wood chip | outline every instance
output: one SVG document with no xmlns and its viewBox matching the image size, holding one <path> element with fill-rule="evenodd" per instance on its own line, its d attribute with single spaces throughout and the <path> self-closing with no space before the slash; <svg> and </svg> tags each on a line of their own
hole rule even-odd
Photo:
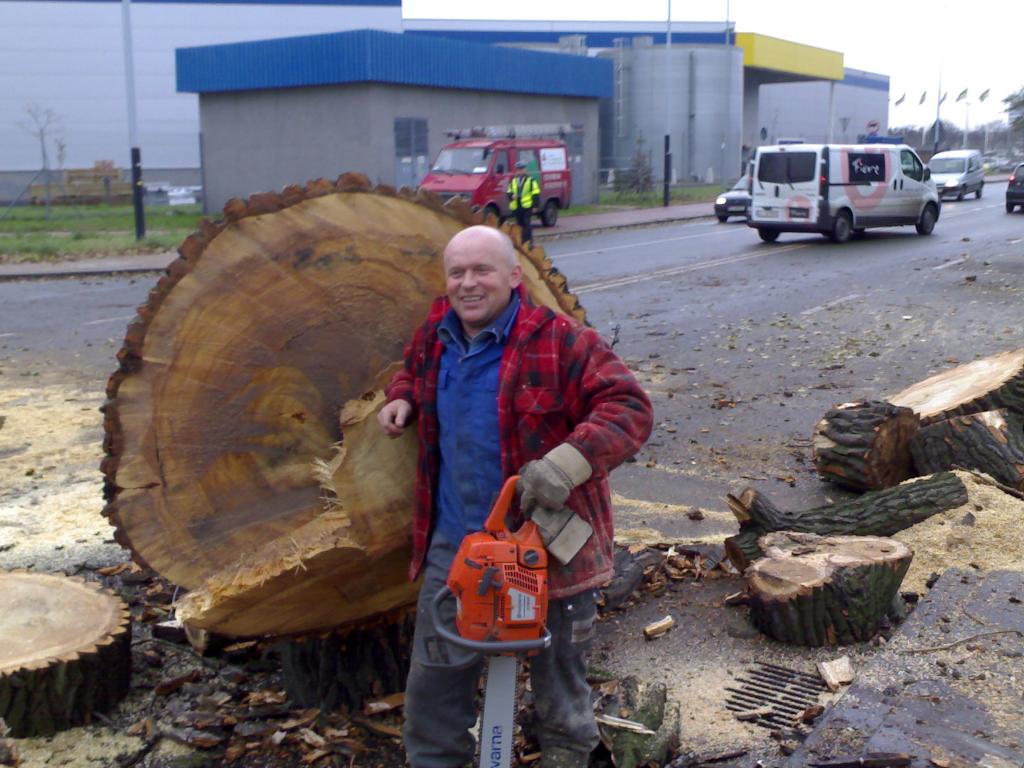
<svg viewBox="0 0 1024 768">
<path fill-rule="evenodd" d="M 303 756 L 302 761 L 307 764 L 312 764 L 331 754 L 329 750 L 319 749 Z"/>
<path fill-rule="evenodd" d="M 813 705 L 808 707 L 802 712 L 798 718 L 798 722 L 811 723 L 824 713 L 824 707 L 821 705 Z"/>
<path fill-rule="evenodd" d="M 395 726 L 377 723 L 370 720 L 359 718 L 354 721 L 358 723 L 369 730 L 380 735 L 388 736 L 400 739 L 402 738 L 402 733 L 401 728 Z"/>
<path fill-rule="evenodd" d="M 728 606 L 734 606 L 749 605 L 749 594 L 745 591 L 740 591 L 727 595 L 723 600 L 723 605 Z"/>
<path fill-rule="evenodd" d="M 277 726 L 281 730 L 291 730 L 300 727 L 304 727 L 310 724 L 320 715 L 320 709 L 314 709 L 300 713 L 298 717 L 294 718 L 283 723 Z"/>
<path fill-rule="evenodd" d="M 851 660 L 847 655 L 830 661 L 817 663 L 817 669 L 821 677 L 832 692 L 837 691 L 842 685 L 852 682 L 855 676 Z"/>
<path fill-rule="evenodd" d="M 609 727 L 644 735 L 656 735 L 656 732 L 650 729 L 641 723 L 623 718 L 605 714 L 596 714 L 595 718 L 598 723 L 603 724 Z"/>
<path fill-rule="evenodd" d="M 320 735 L 308 728 L 305 728 L 299 731 L 299 736 L 305 744 L 316 749 L 323 749 L 326 745 L 326 740 Z"/>
<path fill-rule="evenodd" d="M 742 712 L 738 712 L 733 715 L 735 719 L 742 722 L 752 722 L 772 713 L 772 709 L 768 706 L 764 706 L 759 708 Z"/>
<path fill-rule="evenodd" d="M 664 634 L 674 626 L 675 622 L 671 615 L 667 615 L 659 620 L 651 623 L 644 627 L 643 632 L 646 638 L 650 640 L 660 636 Z"/>
<path fill-rule="evenodd" d="M 404 705 L 404 692 L 399 692 L 374 701 L 367 701 L 364 706 L 364 714 L 369 715 L 375 715 L 395 709 Z"/>
<path fill-rule="evenodd" d="M 193 682 L 198 682 L 201 678 L 201 672 L 196 669 L 180 676 L 163 680 L 155 686 L 154 691 L 156 695 L 163 696 L 168 695 L 177 691 L 186 683 Z"/>
<path fill-rule="evenodd" d="M 124 562 L 117 565 L 98 568 L 97 573 L 106 576 L 110 576 L 117 575 L 131 568 L 134 563 L 130 562 Z"/>
</svg>

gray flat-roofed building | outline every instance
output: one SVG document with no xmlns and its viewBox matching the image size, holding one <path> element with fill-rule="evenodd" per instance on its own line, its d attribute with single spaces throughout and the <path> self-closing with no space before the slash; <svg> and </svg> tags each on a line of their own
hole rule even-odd
<svg viewBox="0 0 1024 768">
<path fill-rule="evenodd" d="M 889 94 L 889 78 L 884 75 L 846 68 L 843 79 L 834 82 L 833 107 L 833 124 L 830 131 L 828 106 L 833 83 L 826 81 L 794 82 L 761 85 L 757 122 L 764 137 L 759 143 L 764 144 L 774 143 L 780 139 L 802 139 L 809 143 L 857 143 L 859 136 L 869 133 L 868 124 L 874 122 L 873 129 L 884 136 L 888 128 Z"/>
<path fill-rule="evenodd" d="M 319 177 L 332 178 L 347 170 L 359 170 L 378 183 L 415 186 L 427 169 L 427 164 L 450 138 L 447 130 L 492 125 L 565 125 L 573 128 L 574 202 L 581 203 L 596 201 L 598 173 L 598 102 L 611 94 L 611 63 L 584 57 L 369 30 L 183 49 L 177 52 L 178 91 L 198 93 L 203 177 L 208 211 L 218 209 L 229 199 Z"/>
</svg>

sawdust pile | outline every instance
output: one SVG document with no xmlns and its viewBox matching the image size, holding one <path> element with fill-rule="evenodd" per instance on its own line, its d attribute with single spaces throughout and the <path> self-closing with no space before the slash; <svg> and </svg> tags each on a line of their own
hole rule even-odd
<svg viewBox="0 0 1024 768">
<path fill-rule="evenodd" d="M 891 537 L 911 546 L 915 554 L 901 589 L 922 594 L 927 593 L 926 583 L 933 574 L 939 574 L 947 568 L 974 569 L 983 571 L 1006 570 L 1024 571 L 1024 502 L 1006 493 L 970 472 L 956 471 L 957 475 L 968 489 L 968 502 L 962 506 L 933 516 Z"/>
</svg>

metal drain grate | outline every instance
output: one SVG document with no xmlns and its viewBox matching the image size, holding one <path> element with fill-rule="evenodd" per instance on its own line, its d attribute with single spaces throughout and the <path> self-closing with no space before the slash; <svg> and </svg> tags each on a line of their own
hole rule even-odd
<svg viewBox="0 0 1024 768">
<path fill-rule="evenodd" d="M 818 677 L 772 664 L 757 663 L 737 678 L 738 687 L 725 687 L 730 694 L 724 703 L 727 709 L 738 714 L 757 712 L 762 713 L 753 721 L 758 725 L 768 728 L 791 727 L 807 708 L 816 704 L 819 696 L 827 690 L 823 682 Z"/>
</svg>

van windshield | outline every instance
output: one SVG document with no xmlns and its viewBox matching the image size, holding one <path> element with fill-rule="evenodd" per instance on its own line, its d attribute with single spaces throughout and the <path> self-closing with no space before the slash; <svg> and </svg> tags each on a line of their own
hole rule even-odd
<svg viewBox="0 0 1024 768">
<path fill-rule="evenodd" d="M 447 148 L 441 150 L 431 170 L 435 172 L 457 174 L 483 174 L 487 172 L 490 162 L 491 148 Z"/>
<path fill-rule="evenodd" d="M 932 173 L 963 173 L 965 165 L 965 158 L 933 158 L 929 165 L 929 167 Z"/>
<path fill-rule="evenodd" d="M 811 181 L 815 179 L 817 155 L 813 152 L 768 152 L 760 155 L 757 178 L 762 182 L 775 183 L 795 183 Z"/>
</svg>

